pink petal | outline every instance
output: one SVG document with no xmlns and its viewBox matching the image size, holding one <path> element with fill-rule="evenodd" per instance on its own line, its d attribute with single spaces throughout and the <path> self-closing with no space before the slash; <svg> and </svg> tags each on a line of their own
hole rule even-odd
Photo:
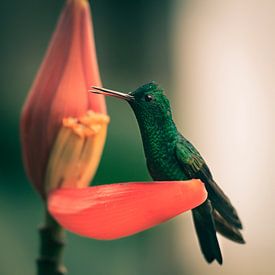
<svg viewBox="0 0 275 275">
<path fill-rule="evenodd" d="M 189 180 L 191 181 L 159 182 L 154 182 L 111 184 L 85 188 L 81 189 L 69 188 L 65 188 L 56 190 L 51 193 L 48 198 L 48 209 L 52 216 L 66 229 L 80 235 L 87 237 L 104 240 L 110 240 L 128 236 L 147 229 L 166 221 L 181 213 L 189 210 L 199 205 L 205 201 L 207 194 L 203 184 L 198 180 Z"/>
<path fill-rule="evenodd" d="M 65 4 L 55 30 L 51 39 L 48 49 L 25 104 L 21 118 L 21 138 L 23 149 L 24 164 L 29 178 L 41 194 L 44 195 L 44 177 L 50 151 L 64 117 L 77 117 L 85 114 L 89 108 L 96 112 L 106 113 L 106 109 L 104 97 L 87 92 L 91 85 L 101 86 L 101 82 L 98 69 L 96 55 L 89 4 L 88 1 L 78 0 L 68 0 Z"/>
</svg>

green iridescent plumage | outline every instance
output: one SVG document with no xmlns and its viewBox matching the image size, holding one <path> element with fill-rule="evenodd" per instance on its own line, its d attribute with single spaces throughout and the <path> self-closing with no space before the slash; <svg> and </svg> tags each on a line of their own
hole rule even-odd
<svg viewBox="0 0 275 275">
<path fill-rule="evenodd" d="M 214 181 L 210 171 L 202 157 L 193 145 L 179 133 L 174 123 L 169 102 L 162 89 L 154 83 L 149 83 L 142 86 L 135 91 L 125 95 L 113 91 L 95 87 L 100 93 L 117 97 L 127 100 L 134 112 L 138 122 L 142 138 L 148 169 L 153 180 L 186 180 L 196 178 L 203 181 L 208 192 L 208 199 L 200 206 L 192 210 L 193 218 L 201 249 L 207 261 L 211 262 L 216 259 L 221 265 L 222 261 L 222 257 L 218 241 L 216 235 L 216 231 L 235 242 L 244 243 L 244 240 L 239 230 L 243 228 L 236 211 L 228 198 Z"/>
</svg>

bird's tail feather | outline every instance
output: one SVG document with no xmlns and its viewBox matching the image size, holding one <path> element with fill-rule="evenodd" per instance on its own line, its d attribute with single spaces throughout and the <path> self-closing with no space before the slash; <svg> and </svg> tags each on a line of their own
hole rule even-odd
<svg viewBox="0 0 275 275">
<path fill-rule="evenodd" d="M 220 265 L 222 263 L 222 257 L 219 245 L 216 234 L 216 229 L 212 214 L 213 210 L 210 200 L 206 200 L 203 204 L 192 210 L 193 218 L 200 245 L 202 253 L 209 264 L 216 259 Z"/>
</svg>

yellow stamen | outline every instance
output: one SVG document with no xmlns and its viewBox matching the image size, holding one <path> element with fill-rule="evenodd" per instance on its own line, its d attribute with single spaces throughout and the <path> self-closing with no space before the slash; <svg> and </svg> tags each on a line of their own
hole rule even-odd
<svg viewBox="0 0 275 275">
<path fill-rule="evenodd" d="M 79 188 L 87 186 L 95 173 L 100 160 L 107 132 L 107 126 L 109 122 L 109 117 L 106 115 L 88 111 L 85 115 L 79 118 L 65 118 L 59 131 L 57 137 L 50 155 L 46 171 L 45 181 L 46 191 L 48 192 L 54 189 L 62 187 L 77 187 Z"/>
</svg>

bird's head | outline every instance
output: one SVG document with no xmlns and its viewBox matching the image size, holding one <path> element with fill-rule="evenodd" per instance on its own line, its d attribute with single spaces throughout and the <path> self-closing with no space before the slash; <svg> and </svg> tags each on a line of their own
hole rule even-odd
<svg viewBox="0 0 275 275">
<path fill-rule="evenodd" d="M 92 87 L 91 92 L 111 96 L 125 100 L 129 103 L 135 113 L 136 116 L 139 121 L 142 120 L 148 123 L 164 123 L 168 118 L 168 120 L 172 119 L 171 113 L 170 104 L 162 89 L 154 82 L 151 82 L 140 87 L 134 91 L 127 94 L 103 88 L 97 87 Z"/>
</svg>

